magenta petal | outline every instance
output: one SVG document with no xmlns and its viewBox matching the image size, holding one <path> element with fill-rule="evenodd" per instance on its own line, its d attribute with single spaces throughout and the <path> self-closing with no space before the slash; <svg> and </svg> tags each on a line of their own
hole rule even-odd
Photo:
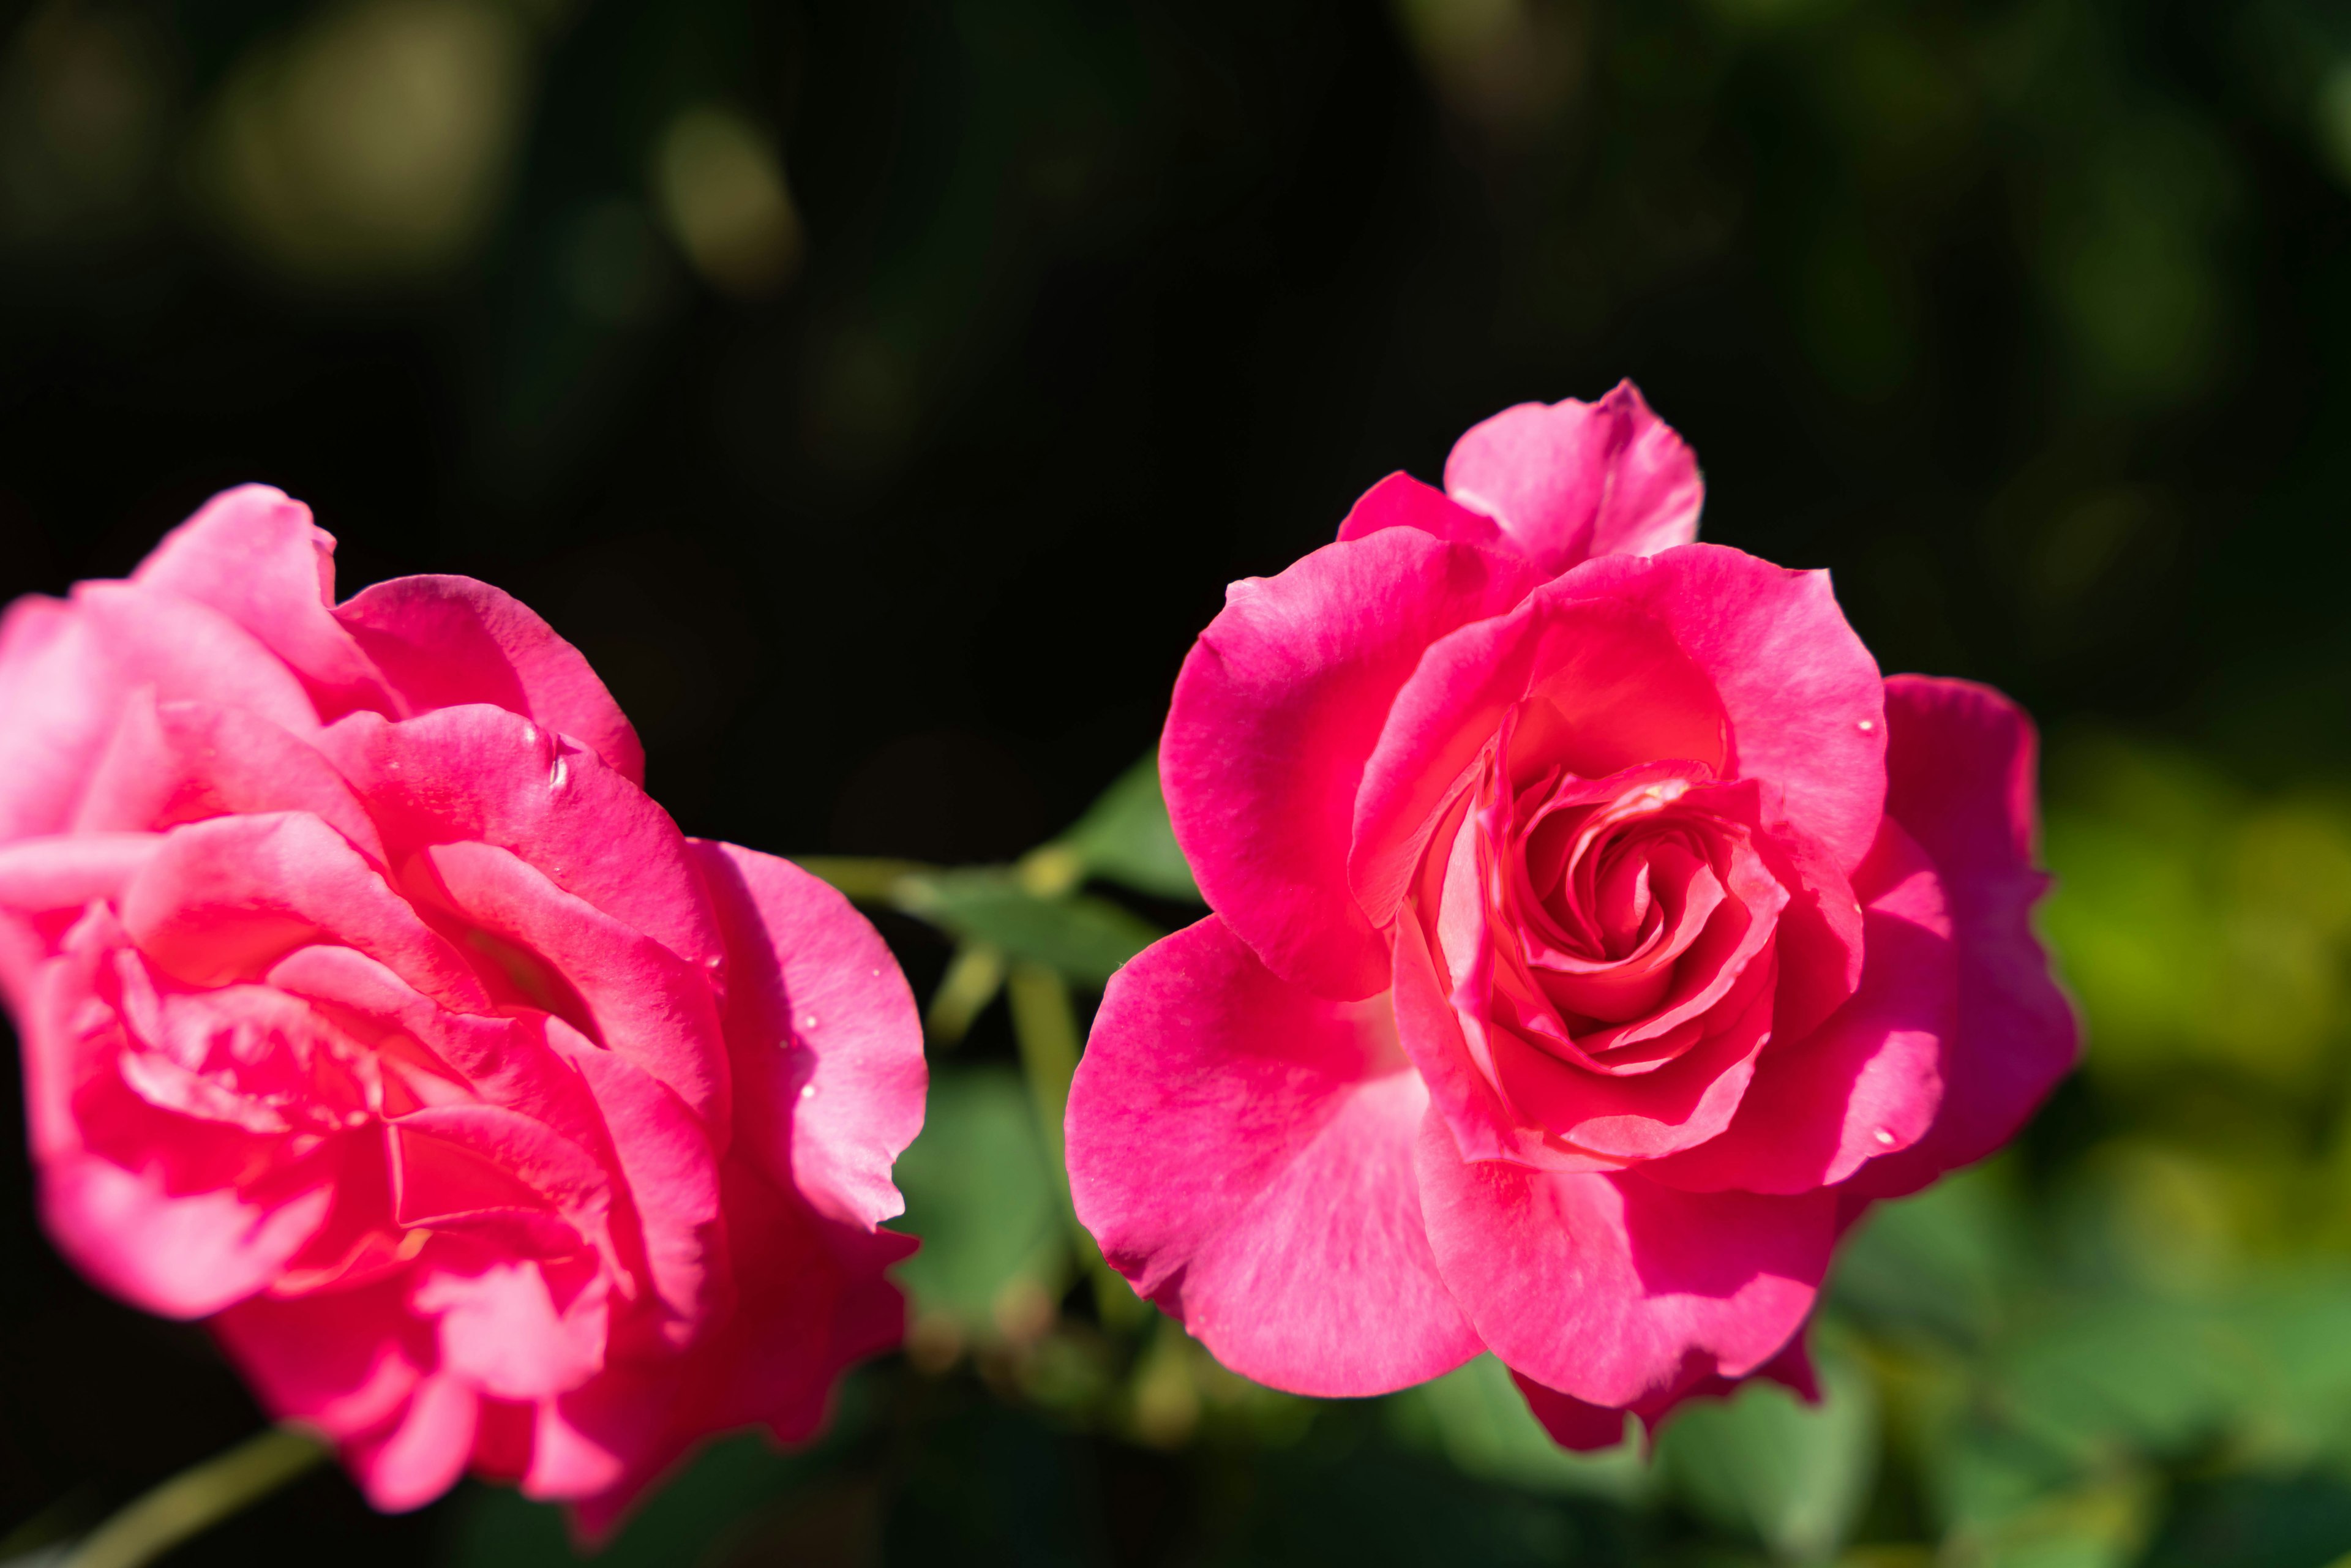
<svg viewBox="0 0 2351 1568">
<path fill-rule="evenodd" d="M 392 724 L 372 714 L 353 716 L 327 731 L 320 747 L 368 803 L 394 862 L 432 844 L 473 841 L 510 852 L 569 893 L 664 946 L 681 960 L 716 972 L 725 955 L 706 891 L 673 820 L 634 783 L 590 752 L 503 708 L 472 703 Z"/>
<path fill-rule="evenodd" d="M 549 1040 L 590 1087 L 636 1218 L 647 1282 L 663 1309 L 647 1337 L 673 1346 L 684 1343 L 724 1307 L 726 1228 L 721 1213 L 718 1162 L 700 1123 L 674 1092 L 625 1056 L 597 1048 L 556 1019 L 546 1024 Z"/>
<path fill-rule="evenodd" d="M 444 1494 L 463 1474 L 473 1449 L 480 1406 L 479 1396 L 457 1377 L 435 1374 L 421 1379 L 401 1416 L 382 1429 L 356 1437 L 344 1443 L 341 1457 L 371 1504 L 383 1512 L 402 1512 L 423 1506 Z"/>
<path fill-rule="evenodd" d="M 354 1290 L 289 1301 L 263 1296 L 232 1306 L 212 1321 L 211 1327 L 235 1364 L 254 1385 L 263 1405 L 275 1417 L 300 1420 L 337 1441 L 383 1425 L 403 1408 L 432 1359 L 432 1329 L 407 1312 L 403 1282 L 388 1281 Z"/>
<path fill-rule="evenodd" d="M 374 822 L 344 778 L 317 748 L 276 725 L 239 708 L 187 701 L 158 706 L 144 688 L 130 697 L 85 789 L 72 825 L 76 832 L 154 830 L 225 815 L 296 810 L 308 812 L 327 822 L 380 866 L 385 852 Z"/>
<path fill-rule="evenodd" d="M 332 612 L 334 539 L 313 525 L 308 508 L 267 486 L 246 485 L 219 494 L 163 538 L 132 574 L 132 581 L 212 607 L 246 629 L 298 674 L 325 718 L 386 702 L 382 680 L 371 661 Z"/>
<path fill-rule="evenodd" d="M 1457 443 L 1446 465 L 1445 487 L 1456 500 L 1496 518 L 1511 539 L 1548 574 L 1562 572 L 1589 558 L 1619 553 L 1645 557 L 1696 539 L 1704 488 L 1692 451 L 1647 405 L 1628 380 L 1592 404 L 1571 399 L 1552 405 L 1519 404 L 1476 425 Z"/>
<path fill-rule="evenodd" d="M 1726 1398 L 1734 1396 L 1741 1382 L 1704 1370 L 1703 1357 L 1675 1385 L 1644 1398 L 1626 1409 L 1598 1406 L 1548 1387 L 1513 1369 L 1510 1375 L 1532 1412 L 1556 1443 L 1574 1450 L 1588 1451 L 1614 1447 L 1621 1440 L 1626 1414 L 1636 1416 L 1652 1437 L 1679 1406 L 1697 1398 Z M 1800 1333 L 1776 1356 L 1748 1375 L 1782 1384 L 1808 1404 L 1818 1404 L 1821 1395 L 1803 1339 Z"/>
<path fill-rule="evenodd" d="M 1933 1128 L 1912 1147 L 1865 1166 L 1856 1183 L 1878 1197 L 1916 1190 L 1942 1172 L 1982 1158 L 2007 1140 L 2077 1059 L 2080 1040 L 2074 1012 L 2050 975 L 2047 956 L 2032 928 L 2031 910 L 2049 883 L 2037 867 L 2036 737 L 2028 717 L 2001 694 L 1970 682 L 1905 675 L 1886 682 L 1890 737 L 1888 811 L 1930 856 L 1942 881 L 1958 948 L 1959 1019 L 1942 1071 L 1945 1093 Z"/>
<path fill-rule="evenodd" d="M 1505 549 L 1515 548 L 1490 517 L 1458 504 L 1441 491 L 1400 472 L 1384 477 L 1359 498 L 1342 524 L 1336 538 L 1342 543 L 1392 528 L 1412 528 L 1438 538 Z"/>
<path fill-rule="evenodd" d="M 739 1145 L 779 1187 L 797 1187 L 820 1212 L 869 1228 L 902 1212 L 904 1205 L 891 1179 L 892 1165 L 921 1129 L 927 1077 L 919 1016 L 907 983 L 879 934 L 839 892 L 789 862 L 734 845 L 695 841 L 693 849 L 709 885 L 729 951 L 726 1031 L 735 1071 Z"/>
<path fill-rule="evenodd" d="M 486 703 L 531 718 L 575 738 L 634 784 L 643 782 L 643 751 L 634 731 L 585 658 L 531 610 L 496 588 L 465 577 L 413 576 L 376 584 L 349 600 L 334 612 L 383 674 L 409 715 L 472 703 Z"/>
<path fill-rule="evenodd" d="M 254 978 L 294 949 L 329 936 L 375 958 L 420 991 L 459 1011 L 487 1011 L 488 1000 L 469 967 L 446 940 L 432 930 L 343 837 L 315 817 L 297 812 L 223 817 L 174 829 L 124 893 L 121 923 L 144 953 L 174 977 L 199 986 Z"/>
<path fill-rule="evenodd" d="M 1067 1115 L 1068 1157 L 1076 1210 L 1114 1266 L 1237 1372 L 1274 1386 L 1322 1396 L 1375 1395 L 1437 1375 L 1473 1355 L 1479 1346 L 1438 1278 L 1421 1222 L 1410 1145 L 1427 1094 L 1395 1045 L 1381 1003 L 1353 1007 L 1322 998 L 1273 975 L 1214 915 L 1150 947 L 1112 979 L 1076 1076 Z"/>
<path fill-rule="evenodd" d="M 1876 664 L 1844 617 L 1825 571 L 1792 571 L 1723 546 L 1689 545 L 1645 560 L 1622 556 L 1595 559 L 1560 580 L 1557 588 L 1568 597 L 1621 601 L 1646 611 L 1668 629 L 1674 644 L 1709 678 L 1729 720 L 1737 778 L 1761 779 L 1782 789 L 1786 818 L 1823 843 L 1848 875 L 1871 848 L 1884 810 L 1886 732 L 1883 685 Z"/>
<path fill-rule="evenodd" d="M 1855 892 L 1865 902 L 1865 965 L 1857 992 L 1812 1036 L 1775 1043 L 1762 1054 L 1734 1123 L 1719 1138 L 1645 1168 L 1655 1179 L 1693 1190 L 1732 1188 L 1792 1195 L 1843 1181 L 1868 1160 L 1909 1147 L 1925 1135 L 1944 1096 L 1941 1061 L 1957 1025 L 1959 1004 L 1957 956 L 1941 883 L 1923 852 L 1890 820 L 1876 851 L 1856 873 Z"/>
<path fill-rule="evenodd" d="M 1541 1173 L 1505 1162 L 1465 1162 L 1441 1118 L 1431 1116 L 1417 1139 L 1417 1162 L 1429 1239 L 1445 1281 L 1482 1339 L 1507 1364 L 1544 1385 L 1595 1405 L 1626 1406 L 1677 1384 L 1696 1356 L 1726 1376 L 1740 1376 L 1774 1356 L 1804 1321 L 1829 1260 L 1837 1208 L 1833 1192 L 1773 1198 L 1741 1193 L 1687 1194 L 1627 1173 Z"/>
<path fill-rule="evenodd" d="M 1412 528 L 1392 528 L 1313 552 L 1277 577 L 1233 584 L 1225 608 L 1194 645 L 1177 682 L 1161 747 L 1161 772 L 1175 831 L 1208 903 L 1275 973 L 1332 997 L 1369 997 L 1386 986 L 1387 947 L 1349 893 L 1346 870 L 1357 786 L 1394 697 L 1432 641 L 1460 626 L 1509 610 L 1531 580 L 1524 562 L 1499 552 L 1442 541 Z"/>
<path fill-rule="evenodd" d="M 315 1174 L 319 1183 L 266 1203 L 228 1186 L 191 1193 L 173 1193 L 161 1170 L 131 1171 L 92 1154 L 50 1159 L 42 1171 L 41 1208 L 47 1228 L 62 1251 L 99 1285 L 148 1311 L 173 1318 L 205 1317 L 266 1287 L 325 1219 L 332 1194 L 324 1181 L 333 1167 L 321 1164 Z"/>
<path fill-rule="evenodd" d="M 85 784 L 112 737 L 125 703 L 143 687 L 158 704 L 189 700 L 216 702 L 225 691 L 255 716 L 305 739 L 318 732 L 318 718 L 311 699 L 293 673 L 251 633 L 210 607 L 130 582 L 80 583 L 68 603 L 27 596 L 9 607 L 0 627 L 0 840 L 64 830 L 73 820 Z"/>
<path fill-rule="evenodd" d="M 678 1093 L 722 1146 L 730 1123 L 728 1063 L 706 968 L 689 964 L 661 944 L 565 892 L 537 869 L 507 852 L 477 841 L 434 844 L 408 863 L 404 882 L 413 893 L 457 913 L 483 932 L 520 950 L 512 962 L 530 1002 L 561 1017 L 574 996 L 586 1016 L 572 1019 L 602 1045 L 631 1059 Z"/>
</svg>

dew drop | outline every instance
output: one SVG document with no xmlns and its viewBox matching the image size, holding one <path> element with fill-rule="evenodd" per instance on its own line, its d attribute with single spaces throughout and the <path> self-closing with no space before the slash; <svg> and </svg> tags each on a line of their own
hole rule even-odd
<svg viewBox="0 0 2351 1568">
<path fill-rule="evenodd" d="M 799 1093 L 799 1097 L 804 1100 L 813 1098 L 816 1093 L 816 1086 L 812 1083 L 802 1085 Z"/>
<path fill-rule="evenodd" d="M 1875 1130 L 1874 1136 L 1876 1142 L 1882 1145 L 1891 1146 L 1895 1142 L 1895 1136 L 1889 1130 L 1883 1128 Z"/>
<path fill-rule="evenodd" d="M 1868 719 L 1858 720 L 1858 727 L 1861 731 L 1865 733 L 1873 731 L 1876 727 L 1875 721 Z"/>
<path fill-rule="evenodd" d="M 801 1026 L 806 1029 L 815 1029 L 820 1021 L 814 1014 L 804 1016 Z"/>
</svg>

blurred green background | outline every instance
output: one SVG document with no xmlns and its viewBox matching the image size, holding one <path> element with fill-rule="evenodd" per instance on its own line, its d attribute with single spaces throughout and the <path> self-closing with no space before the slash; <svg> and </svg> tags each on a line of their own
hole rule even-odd
<svg viewBox="0 0 2351 1568">
<path fill-rule="evenodd" d="M 832 1437 L 806 1456 L 722 1443 L 629 1526 L 613 1564 L 1750 1563 L 2325 1566 L 2351 1551 L 2351 11 L 2314 0 L 40 0 L 7 11 L 0 64 L 0 591 L 120 573 L 213 488 L 257 477 L 307 498 L 340 539 L 344 589 L 406 570 L 468 570 L 519 592 L 588 651 L 645 734 L 653 789 L 689 831 L 839 860 L 931 999 L 936 1077 L 930 1129 L 905 1161 L 916 1321 L 907 1354 L 853 1379 Z M 1139 773 L 1176 664 L 1232 577 L 1273 570 L 1329 537 L 1355 493 L 1399 465 L 1434 479 L 1455 434 L 1511 401 L 1594 394 L 1630 373 L 1708 466 L 1707 538 L 1834 574 L 1842 601 L 1884 664 L 1995 681 L 2044 720 L 2053 944 L 2089 1019 L 2089 1060 L 2009 1155 L 1873 1219 L 1848 1250 L 1816 1334 L 1831 1397 L 1813 1412 L 1767 1388 L 1687 1415 L 1648 1461 L 1553 1453 L 1489 1362 L 1393 1400 L 1314 1405 L 1240 1383 L 1100 1277 L 1055 1184 L 1051 1106 L 1107 967 L 1192 909 Z M 260 1420 L 197 1330 L 143 1320 L 81 1287 L 41 1241 L 18 1155 L 0 1170 L 0 1557 L 40 1551 Z M 472 1484 L 420 1514 L 383 1521 L 322 1472 L 172 1559 L 517 1566 L 569 1560 L 553 1513 Z"/>
</svg>

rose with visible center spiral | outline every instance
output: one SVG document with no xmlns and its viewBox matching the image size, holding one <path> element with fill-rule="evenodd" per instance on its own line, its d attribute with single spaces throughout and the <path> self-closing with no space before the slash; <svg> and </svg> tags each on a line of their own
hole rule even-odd
<svg viewBox="0 0 2351 1568">
<path fill-rule="evenodd" d="M 1521 405 L 1471 430 L 1450 456 L 1443 492 L 1395 475 L 1364 497 L 1331 544 L 1271 579 L 1238 582 L 1184 665 L 1161 746 L 1161 772 L 1176 831 L 1214 915 L 1142 954 L 1113 980 L 1079 1071 L 1066 1128 L 1076 1205 L 1111 1261 L 1234 1369 L 1275 1386 L 1329 1396 L 1394 1390 L 1492 1350 L 1562 1443 L 1614 1443 L 1627 1409 L 1654 1421 L 1681 1400 L 1760 1371 L 1808 1387 L 1800 1334 L 1839 1234 L 1872 1199 L 1912 1190 L 2000 1145 L 2074 1058 L 2076 1028 L 2027 921 L 2046 880 L 2033 867 L 2033 740 L 2024 716 L 1998 694 L 1962 682 L 1881 675 L 1817 574 L 1694 541 L 1702 489 L 1689 451 L 1627 384 L 1595 404 Z"/>
</svg>

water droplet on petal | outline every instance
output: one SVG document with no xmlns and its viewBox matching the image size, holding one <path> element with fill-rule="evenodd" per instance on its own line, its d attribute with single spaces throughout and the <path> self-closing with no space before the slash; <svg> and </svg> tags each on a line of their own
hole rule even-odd
<svg viewBox="0 0 2351 1568">
<path fill-rule="evenodd" d="M 1866 733 L 1873 731 L 1876 727 L 1875 721 L 1868 719 L 1858 720 L 1858 727 L 1862 732 Z"/>
<path fill-rule="evenodd" d="M 1891 1146 L 1896 1141 L 1895 1134 L 1885 1127 L 1875 1130 L 1874 1136 L 1876 1142 L 1882 1145 Z"/>
<path fill-rule="evenodd" d="M 801 1026 L 806 1029 L 815 1029 L 820 1021 L 814 1014 L 804 1016 Z"/>
<path fill-rule="evenodd" d="M 813 1098 L 817 1092 L 816 1087 L 812 1082 L 802 1086 L 799 1092 L 799 1097 L 804 1100 Z"/>
</svg>

